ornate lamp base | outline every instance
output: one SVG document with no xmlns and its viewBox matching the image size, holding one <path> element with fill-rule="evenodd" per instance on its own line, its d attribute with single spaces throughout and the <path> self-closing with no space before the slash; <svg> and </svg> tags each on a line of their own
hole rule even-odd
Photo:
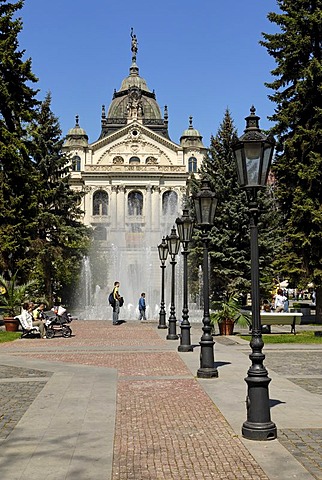
<svg viewBox="0 0 322 480">
<path fill-rule="evenodd" d="M 277 438 L 277 430 L 276 426 L 273 422 L 263 423 L 254 423 L 246 421 L 242 427 L 242 433 L 243 437 L 252 440 L 265 441 L 269 440 L 273 440 Z"/>
<path fill-rule="evenodd" d="M 199 368 L 197 372 L 197 377 L 200 378 L 217 378 L 218 376 L 218 372 L 216 368 Z"/>
</svg>

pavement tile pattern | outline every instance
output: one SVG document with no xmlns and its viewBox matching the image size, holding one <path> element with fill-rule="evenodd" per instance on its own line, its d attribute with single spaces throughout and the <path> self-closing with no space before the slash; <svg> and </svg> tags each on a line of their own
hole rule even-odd
<svg viewBox="0 0 322 480">
<path fill-rule="evenodd" d="M 138 352 L 132 353 L 110 353 L 106 352 L 98 353 L 94 352 L 90 354 L 83 352 L 78 353 L 76 352 L 71 354 L 67 353 L 57 353 L 43 354 L 45 353 L 26 354 L 26 356 L 32 356 L 32 358 L 38 358 L 46 360 L 67 362 L 88 365 L 116 368 L 120 377 L 129 376 L 135 376 L 143 377 L 151 375 L 156 376 L 170 376 L 191 375 L 183 362 L 176 353 L 170 352 L 159 352 L 151 353 L 147 352 L 143 353 Z"/>
<path fill-rule="evenodd" d="M 170 380 L 120 381 L 118 391 L 118 395 L 113 470 L 112 479 L 158 480 L 171 479 L 179 480 L 216 479 L 266 479 L 267 477 L 232 430 L 221 413 L 195 380 L 191 379 Z M 196 410 L 196 404 L 201 407 Z"/>
<path fill-rule="evenodd" d="M 318 480 L 322 480 L 322 428 L 318 429 L 302 429 L 296 430 L 290 429 L 280 430 L 278 440 L 283 446 L 288 449 L 291 454 L 310 472 L 312 476 Z"/>
<path fill-rule="evenodd" d="M 266 351 L 266 356 L 265 365 L 281 375 L 287 376 L 287 379 L 302 388 L 313 394 L 322 395 L 322 351 L 297 351 L 296 349 L 282 352 L 273 350 Z M 316 479 L 322 480 L 322 428 L 314 429 L 299 429 L 295 430 L 287 429 L 279 431 L 278 440 Z"/>
<path fill-rule="evenodd" d="M 0 365 L 0 403 L 1 407 L 0 412 L 0 443 L 10 434 L 29 407 L 43 388 L 51 373 L 43 371 L 31 369 L 20 368 L 9 366 Z M 29 380 L 37 377 L 37 381 Z"/>
<path fill-rule="evenodd" d="M 112 326 L 110 322 L 89 322 L 75 321 L 72 326 L 75 336 L 66 339 L 58 337 L 50 340 L 19 340 L 0 348 L 11 354 L 55 361 L 117 368 L 119 377 L 117 397 L 116 427 L 115 431 L 112 480 L 188 480 L 228 479 L 267 480 L 267 476 L 232 429 L 200 384 L 193 376 L 176 352 L 167 351 L 167 342 L 155 331 L 156 325 L 141 325 L 129 322 L 118 327 Z M 126 350 L 129 346 L 133 347 L 130 353 Z"/>
</svg>

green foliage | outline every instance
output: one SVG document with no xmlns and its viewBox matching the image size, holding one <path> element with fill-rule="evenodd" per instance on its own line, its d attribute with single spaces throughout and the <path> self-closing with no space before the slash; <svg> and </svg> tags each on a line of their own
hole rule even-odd
<svg viewBox="0 0 322 480">
<path fill-rule="evenodd" d="M 22 28 L 22 23 L 20 19 L 15 17 L 16 13 L 23 5 L 23 1 L 11 2 L 0 0 L 0 270 L 9 272 L 15 270 L 19 267 L 19 275 L 23 275 L 24 271 L 23 266 L 32 229 L 32 221 L 37 203 L 33 181 L 33 174 L 34 168 L 29 155 L 30 142 L 27 132 L 27 125 L 35 116 L 35 108 L 38 102 L 35 98 L 37 92 L 31 88 L 31 84 L 37 81 L 31 70 L 31 60 L 23 60 L 24 51 L 19 51 L 18 36 Z"/>
<path fill-rule="evenodd" d="M 63 141 L 58 120 L 51 111 L 51 96 L 49 92 L 41 104 L 36 120 L 29 129 L 33 140 L 33 158 L 37 173 L 37 187 L 38 208 L 35 217 L 36 224 L 35 233 L 35 238 L 31 245 L 30 252 L 32 263 L 30 267 L 37 280 L 38 293 L 44 295 L 51 304 L 54 290 L 65 302 L 70 290 L 69 289 L 77 282 L 82 256 L 87 253 L 89 242 L 89 231 L 81 221 L 82 211 L 79 207 L 83 193 L 72 190 L 69 185 L 69 179 L 70 161 L 62 152 Z"/>
<path fill-rule="evenodd" d="M 238 301 L 237 296 L 231 295 L 227 301 L 222 302 L 221 307 L 217 312 L 211 314 L 211 324 L 219 323 L 223 322 L 227 320 L 233 320 L 236 325 L 237 323 L 242 326 L 247 326 L 251 324 L 251 320 L 249 316 L 241 311 L 241 306 Z"/>
<path fill-rule="evenodd" d="M 322 286 L 322 159 L 322 57 L 321 53 L 322 31 L 322 1 L 289 0 L 285 1 L 277 0 L 281 13 L 270 12 L 267 18 L 281 29 L 275 34 L 263 34 L 264 39 L 261 43 L 276 62 L 276 66 L 272 73 L 275 79 L 266 85 L 274 91 L 269 97 L 276 105 L 274 114 L 271 118 L 275 123 L 272 131 L 277 137 L 277 153 L 273 169 L 277 180 L 276 194 L 282 214 L 285 233 L 283 241 L 283 255 L 276 259 L 275 264 L 281 275 L 285 275 L 301 288 L 306 287 L 307 283 L 313 281 L 316 287 Z"/>
<path fill-rule="evenodd" d="M 31 70 L 31 59 L 23 61 L 24 51 L 19 50 L 18 35 L 22 28 L 22 22 L 16 15 L 23 5 L 24 1 L 10 2 L 0 0 L 0 269 L 7 279 L 12 271 L 19 271 L 17 280 L 21 284 L 26 283 L 31 277 L 36 280 L 34 296 L 51 302 L 54 289 L 64 302 L 79 274 L 81 258 L 87 251 L 89 240 L 88 230 L 81 222 L 82 213 L 80 207 L 82 193 L 72 190 L 69 185 L 69 175 L 70 161 L 62 153 L 63 141 L 58 121 L 50 110 L 51 98 L 49 93 L 42 103 L 36 100 L 36 92 L 30 86 L 37 81 Z"/>
<path fill-rule="evenodd" d="M 21 285 L 17 284 L 17 271 L 8 281 L 0 274 L 0 306 L 3 307 L 2 309 L 3 316 L 14 316 L 20 313 L 22 303 L 28 300 L 28 294 L 30 294 L 31 288 L 33 286 L 34 282 L 31 281 L 25 284 Z"/>
<path fill-rule="evenodd" d="M 202 164 L 201 172 L 210 182 L 211 190 L 215 192 L 218 202 L 214 225 L 209 234 L 210 280 L 210 288 L 213 300 L 234 292 L 245 294 L 250 291 L 250 251 L 249 212 L 245 193 L 238 187 L 236 167 L 232 147 L 233 138 L 236 132 L 229 110 L 227 109 L 216 136 L 211 138 L 211 145 L 207 156 Z M 272 261 L 279 242 L 276 226 L 279 216 L 275 208 L 275 202 L 272 189 L 268 189 L 259 196 L 262 212 L 259 225 L 259 237 L 261 285 L 264 294 L 271 290 L 273 274 Z M 190 261 L 193 266 L 194 277 L 195 281 L 198 264 L 202 255 L 201 232 L 195 231 Z M 193 178 L 190 187 L 192 191 L 197 191 L 199 187 L 198 182 Z"/>
</svg>

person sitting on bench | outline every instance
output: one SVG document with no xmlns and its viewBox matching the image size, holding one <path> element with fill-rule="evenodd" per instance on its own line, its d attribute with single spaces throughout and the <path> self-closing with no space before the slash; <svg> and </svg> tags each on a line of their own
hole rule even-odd
<svg viewBox="0 0 322 480">
<path fill-rule="evenodd" d="M 31 303 L 25 302 L 22 307 L 22 311 L 21 313 L 18 317 L 24 330 L 31 330 L 36 327 L 40 328 L 39 329 L 40 334 L 41 338 L 46 338 L 45 333 L 45 326 L 42 320 L 34 320 L 32 314 L 33 307 L 33 303 Z"/>
</svg>

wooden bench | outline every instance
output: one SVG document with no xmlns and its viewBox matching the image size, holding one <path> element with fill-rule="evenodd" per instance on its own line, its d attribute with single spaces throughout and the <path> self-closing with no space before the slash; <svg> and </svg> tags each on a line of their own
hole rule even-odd
<svg viewBox="0 0 322 480">
<path fill-rule="evenodd" d="M 301 324 L 301 318 L 303 314 L 298 312 L 294 312 L 290 313 L 286 312 L 262 312 L 261 310 L 260 314 L 262 327 L 264 326 L 268 326 L 268 333 L 271 333 L 271 328 L 270 330 L 271 325 L 291 325 L 291 333 L 296 334 L 295 326 Z"/>
</svg>

